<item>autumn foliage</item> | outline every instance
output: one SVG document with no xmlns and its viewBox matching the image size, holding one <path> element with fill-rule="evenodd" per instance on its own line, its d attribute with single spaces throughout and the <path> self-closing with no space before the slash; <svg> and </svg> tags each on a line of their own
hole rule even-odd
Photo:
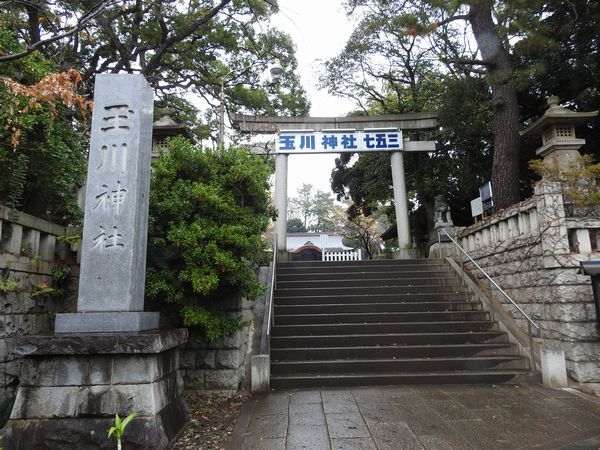
<svg viewBox="0 0 600 450">
<path fill-rule="evenodd" d="M 6 77 L 0 78 L 5 85 L 9 94 L 7 105 L 5 129 L 10 130 L 11 142 L 13 149 L 17 147 L 23 131 L 23 119 L 30 111 L 40 109 L 45 106 L 49 108 L 52 120 L 57 117 L 57 106 L 61 105 L 78 110 L 82 113 L 84 120 L 94 104 L 84 96 L 76 92 L 82 81 L 81 73 L 71 68 L 68 72 L 50 74 L 31 86 L 26 86 Z"/>
</svg>

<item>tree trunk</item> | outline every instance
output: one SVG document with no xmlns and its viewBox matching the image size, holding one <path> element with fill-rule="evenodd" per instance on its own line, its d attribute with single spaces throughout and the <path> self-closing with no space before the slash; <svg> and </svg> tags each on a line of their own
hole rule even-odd
<svg viewBox="0 0 600 450">
<path fill-rule="evenodd" d="M 494 117 L 493 122 L 494 144 L 494 153 L 492 171 L 492 179 L 493 199 L 496 210 L 506 208 L 520 200 L 519 181 L 519 146 L 520 140 L 518 119 L 519 115 L 516 90 L 512 82 L 514 72 L 508 52 L 504 47 L 492 18 L 492 0 L 471 0 L 469 13 L 471 26 L 483 60 L 487 62 L 487 78 L 491 88 Z"/>
<path fill-rule="evenodd" d="M 41 38 L 40 32 L 39 13 L 39 7 L 33 2 L 26 4 L 26 8 L 28 16 L 28 24 L 30 41 L 29 45 L 39 42 Z"/>
</svg>

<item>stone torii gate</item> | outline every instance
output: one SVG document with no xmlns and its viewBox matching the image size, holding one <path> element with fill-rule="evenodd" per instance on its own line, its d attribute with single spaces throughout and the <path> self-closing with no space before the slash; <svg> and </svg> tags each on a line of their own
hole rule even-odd
<svg viewBox="0 0 600 450">
<path fill-rule="evenodd" d="M 275 144 L 276 161 L 275 184 L 275 205 L 278 212 L 278 217 L 275 228 L 277 235 L 277 249 L 281 252 L 286 252 L 287 216 L 287 183 L 288 155 L 295 154 L 359 152 L 375 152 L 386 151 L 391 152 L 391 165 L 394 197 L 400 254 L 402 258 L 410 257 L 409 249 L 412 245 L 409 227 L 403 153 L 409 151 L 435 151 L 435 141 L 411 141 L 403 137 L 403 131 L 425 130 L 437 128 L 437 114 L 428 112 L 406 114 L 344 117 L 271 117 L 236 114 L 229 115 L 231 122 L 238 125 L 242 132 L 261 134 L 278 134 Z"/>
</svg>

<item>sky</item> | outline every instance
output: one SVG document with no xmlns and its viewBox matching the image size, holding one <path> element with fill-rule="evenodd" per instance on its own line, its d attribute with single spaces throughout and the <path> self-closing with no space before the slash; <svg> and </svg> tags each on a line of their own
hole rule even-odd
<svg viewBox="0 0 600 450">
<path fill-rule="evenodd" d="M 344 13 L 341 0 L 278 0 L 280 12 L 271 18 L 271 26 L 286 32 L 291 36 L 296 45 L 296 55 L 298 62 L 298 75 L 311 103 L 310 115 L 314 117 L 323 116 L 344 116 L 356 106 L 350 101 L 329 95 L 325 90 L 317 90 L 318 73 L 323 70 L 321 62 L 337 55 L 343 48 L 352 30 L 352 25 Z M 319 155 L 290 155 L 288 159 L 288 197 L 294 197 L 298 188 L 304 183 L 311 183 L 316 189 L 331 192 L 329 179 L 337 154 L 323 154 Z"/>
</svg>

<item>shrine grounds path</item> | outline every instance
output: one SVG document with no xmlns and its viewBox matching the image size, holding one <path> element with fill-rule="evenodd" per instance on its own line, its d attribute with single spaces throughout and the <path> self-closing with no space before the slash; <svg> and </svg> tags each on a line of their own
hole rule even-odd
<svg viewBox="0 0 600 450">
<path fill-rule="evenodd" d="M 229 448 L 233 450 L 244 449 L 268 450 L 283 449 L 391 449 L 494 449 L 498 448 L 585 449 L 600 449 L 600 402 L 571 390 L 550 389 L 537 385 L 438 385 L 434 386 L 407 386 L 279 391 L 250 398 L 243 406 L 239 423 L 234 431 Z"/>
</svg>

